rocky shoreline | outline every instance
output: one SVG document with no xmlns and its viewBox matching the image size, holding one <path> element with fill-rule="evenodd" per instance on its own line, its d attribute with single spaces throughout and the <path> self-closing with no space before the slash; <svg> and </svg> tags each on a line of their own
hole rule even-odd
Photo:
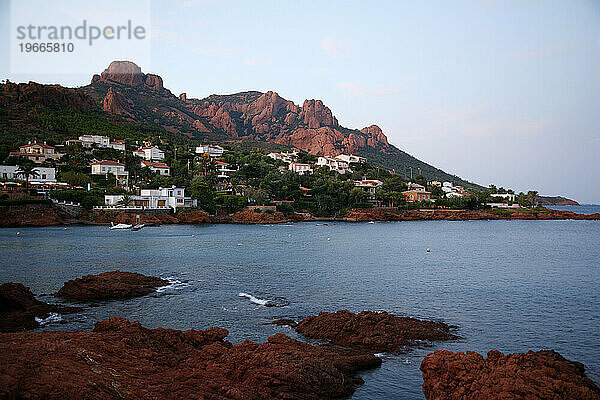
<svg viewBox="0 0 600 400">
<path fill-rule="evenodd" d="M 280 212 L 264 213 L 246 209 L 233 214 L 222 216 L 214 216 L 198 210 L 186 210 L 173 214 L 169 213 L 111 212 L 85 212 L 76 218 L 53 205 L 40 205 L 0 206 L 0 227 L 35 227 L 69 225 L 107 225 L 111 223 L 135 224 L 140 223 L 156 225 L 171 224 L 269 224 L 318 221 L 327 222 L 365 222 L 369 221 L 388 222 L 441 220 L 454 221 L 483 220 L 600 220 L 600 213 L 590 214 L 578 214 L 573 212 L 547 209 L 534 210 L 522 209 L 449 210 L 445 209 L 417 210 L 401 210 L 394 208 L 351 209 L 342 217 L 316 217 L 306 213 L 293 213 L 286 215 Z"/>
<path fill-rule="evenodd" d="M 292 320 L 274 320 L 272 325 L 289 325 L 306 338 L 324 340 L 325 344 L 313 345 L 277 333 L 261 344 L 246 340 L 236 346 L 225 339 L 229 332 L 217 326 L 202 330 L 147 329 L 139 323 L 115 316 L 96 323 L 92 331 L 62 332 L 13 332 L 38 328 L 33 324 L 14 325 L 49 312 L 78 312 L 82 309 L 46 304 L 36 299 L 29 289 L 18 283 L 0 284 L 0 329 L 6 333 L 0 333 L 0 398 L 82 399 L 87 398 L 136 399 L 140 398 L 241 399 L 313 399 L 349 397 L 363 381 L 358 372 L 379 367 L 383 360 L 373 352 L 403 353 L 411 348 L 427 346 L 429 342 L 461 339 L 450 331 L 454 328 L 442 322 L 395 316 L 386 312 L 363 311 L 357 314 L 344 310 L 307 317 L 298 323 Z M 484 399 L 497 398 L 600 399 L 600 389 L 585 374 L 583 364 L 567 360 L 552 350 L 506 355 L 492 350 L 486 359 L 474 352 L 458 353 L 438 350 L 426 356 L 420 367 L 423 374 L 423 393 L 427 399 Z M 169 282 L 160 278 L 122 271 L 113 271 L 95 275 L 89 275 L 66 282 L 56 295 L 73 301 L 122 300 L 149 294 Z"/>
</svg>

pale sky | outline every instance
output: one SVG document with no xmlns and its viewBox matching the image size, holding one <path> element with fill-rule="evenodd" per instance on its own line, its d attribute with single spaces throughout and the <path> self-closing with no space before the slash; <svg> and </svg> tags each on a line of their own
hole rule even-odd
<svg viewBox="0 0 600 400">
<path fill-rule="evenodd" d="M 600 203 L 600 54 L 600 1 L 473 0 L 462 1 L 258 1 L 181 0 L 177 1 L 151 1 L 151 59 L 128 57 L 145 71 L 162 75 L 166 87 L 176 95 L 185 91 L 189 97 L 204 97 L 213 93 L 224 94 L 247 90 L 273 91 L 301 105 L 305 98 L 323 99 L 344 127 L 359 128 L 377 123 L 395 146 L 446 171 L 484 185 L 494 184 L 519 191 L 536 190 L 545 195 L 564 195 L 584 203 Z M 101 72 L 112 59 L 124 57 L 102 50 L 93 61 L 96 66 L 77 74 L 62 74 L 55 70 L 43 75 L 11 73 L 5 62 L 0 62 L 2 78 L 77 86 L 87 84 L 92 74 Z M 104 2 L 88 2 L 83 7 L 105 11 Z M 0 50 L 5 53 L 7 32 L 0 44 Z M 8 0 L 1 0 L 3 15 Z"/>
</svg>

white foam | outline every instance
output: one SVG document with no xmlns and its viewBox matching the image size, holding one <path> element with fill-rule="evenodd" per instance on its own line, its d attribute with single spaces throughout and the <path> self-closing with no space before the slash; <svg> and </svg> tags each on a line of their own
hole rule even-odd
<svg viewBox="0 0 600 400">
<path fill-rule="evenodd" d="M 35 321 L 39 323 L 42 326 L 49 324 L 49 323 L 58 322 L 62 320 L 62 316 L 60 314 L 56 313 L 50 313 L 48 317 L 44 318 L 41 318 L 35 317 Z"/>
<path fill-rule="evenodd" d="M 238 296 L 240 297 L 244 297 L 248 298 L 251 302 L 256 304 L 266 306 L 269 302 L 268 300 L 257 298 L 251 295 L 246 293 L 240 292 Z"/>
<path fill-rule="evenodd" d="M 190 285 L 188 282 L 183 282 L 175 278 L 171 277 L 166 277 L 168 278 L 164 278 L 169 282 L 169 284 L 161 287 L 158 287 L 156 290 L 157 293 L 161 293 L 170 289 L 177 290 L 184 288 Z"/>
</svg>

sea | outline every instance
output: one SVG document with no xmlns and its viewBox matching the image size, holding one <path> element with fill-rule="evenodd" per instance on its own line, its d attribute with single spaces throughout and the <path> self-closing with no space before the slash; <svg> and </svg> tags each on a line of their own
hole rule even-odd
<svg viewBox="0 0 600 400">
<path fill-rule="evenodd" d="M 301 340 L 306 340 L 286 326 L 264 325 L 280 317 L 300 320 L 309 315 L 341 309 L 387 311 L 396 315 L 443 321 L 456 327 L 461 340 L 437 343 L 402 354 L 382 354 L 382 367 L 360 374 L 366 383 L 358 387 L 351 399 L 423 399 L 420 364 L 426 354 L 436 350 L 487 352 L 494 349 L 507 353 L 554 349 L 568 359 L 584 363 L 588 377 L 600 385 L 600 221 L 421 221 L 374 223 L 331 223 L 313 222 L 271 225 L 171 225 L 148 227 L 136 232 L 84 226 L 0 229 L 0 281 L 25 283 L 42 301 L 61 303 L 54 295 L 66 280 L 117 269 L 167 278 L 171 284 L 150 295 L 132 300 L 99 302 L 77 314 L 50 316 L 39 330 L 91 330 L 96 322 L 115 315 L 138 321 L 148 328 L 205 329 L 214 326 L 228 328 L 230 342 L 239 343 L 245 339 L 262 342 L 279 331 Z M 589 213 L 600 212 L 600 206 L 569 206 L 556 208 Z"/>
</svg>

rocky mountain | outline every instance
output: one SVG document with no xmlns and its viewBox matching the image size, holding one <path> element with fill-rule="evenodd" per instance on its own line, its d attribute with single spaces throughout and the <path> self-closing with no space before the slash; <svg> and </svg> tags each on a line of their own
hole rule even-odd
<svg viewBox="0 0 600 400">
<path fill-rule="evenodd" d="M 0 112 L 6 115 L 0 126 L 3 132 L 13 132 L 21 122 L 21 132 L 13 138 L 22 136 L 27 129 L 39 138 L 47 134 L 56 138 L 74 133 L 70 127 L 78 125 L 82 130 L 81 120 L 85 120 L 88 127 L 91 111 L 94 126 L 103 126 L 102 118 L 138 124 L 137 130 L 150 126 L 204 142 L 245 145 L 254 144 L 294 148 L 318 155 L 334 156 L 345 152 L 365 156 L 373 163 L 406 175 L 421 173 L 430 179 L 447 180 L 466 186 L 476 186 L 419 160 L 389 143 L 387 137 L 376 124 L 356 130 L 341 125 L 330 108 L 317 99 L 306 99 L 301 106 L 283 98 L 273 91 L 261 92 L 253 91 L 224 95 L 214 94 L 202 99 L 189 98 L 185 92 L 177 96 L 165 87 L 160 76 L 143 72 L 140 67 L 130 61 L 114 61 L 102 72 L 93 76 L 90 84 L 79 88 L 65 88 L 58 85 L 20 84 L 7 83 L 0 86 Z M 13 146 L 14 140 L 6 140 L 7 146 Z"/>
</svg>

